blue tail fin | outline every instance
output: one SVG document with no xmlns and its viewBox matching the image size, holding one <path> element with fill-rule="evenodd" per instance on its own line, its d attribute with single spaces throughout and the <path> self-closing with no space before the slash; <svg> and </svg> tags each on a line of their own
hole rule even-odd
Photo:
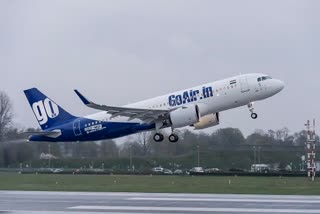
<svg viewBox="0 0 320 214">
<path fill-rule="evenodd" d="M 46 130 L 65 123 L 71 120 L 76 119 L 76 117 L 72 115 L 67 112 L 53 101 L 42 93 L 37 89 L 36 88 L 33 88 L 29 89 L 24 91 L 24 92 L 34 113 L 35 116 L 38 121 L 39 125 L 41 126 L 42 130 Z"/>
</svg>

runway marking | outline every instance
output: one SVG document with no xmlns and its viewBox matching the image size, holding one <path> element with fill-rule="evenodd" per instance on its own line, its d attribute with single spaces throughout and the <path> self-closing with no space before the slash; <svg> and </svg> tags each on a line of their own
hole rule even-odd
<svg viewBox="0 0 320 214">
<path fill-rule="evenodd" d="M 220 197 L 222 196 L 227 197 L 225 196 L 236 198 L 250 197 L 255 198 L 257 197 L 262 198 L 266 198 L 270 197 L 275 198 L 280 198 L 280 199 L 284 197 L 289 198 L 307 198 L 320 199 L 320 196 L 297 195 L 270 195 L 248 194 L 194 194 L 190 193 L 184 194 L 180 193 L 148 193 L 126 192 L 70 192 L 64 191 L 60 192 L 48 191 L 1 191 L 0 189 L 0 195 L 4 194 L 23 195 L 64 195 L 62 196 L 68 195 L 72 195 L 79 196 L 84 195 L 105 196 L 105 195 L 110 196 L 135 196 L 137 197 L 146 195 L 155 197 L 168 196 L 179 197 L 183 196 L 204 197 Z"/>
<path fill-rule="evenodd" d="M 185 212 L 222 212 L 243 213 L 301 213 L 314 214 L 318 214 L 320 213 L 320 209 L 268 209 L 246 208 L 212 208 L 190 207 L 157 207 L 135 206 L 76 206 L 74 207 L 69 207 L 69 209 L 76 210 L 105 210 L 103 211 L 109 210 L 132 211 L 167 211 L 178 212 L 176 211 Z"/>
<path fill-rule="evenodd" d="M 7 214 L 44 214 L 42 213 L 51 214 L 83 214 L 84 212 L 80 211 L 29 211 L 11 210 L 8 210 L 4 211 L 0 211 L 0 213 L 3 212 L 4 212 Z M 116 212 L 116 214 L 137 214 L 137 212 Z M 84 213 L 86 214 L 102 214 L 101 210 L 100 212 L 87 212 Z M 106 213 L 115 214 L 113 211 L 109 212 L 107 211 L 102 213 Z M 165 214 L 163 213 L 151 213 L 154 214 Z M 167 214 L 178 214 L 176 213 L 164 213 Z M 146 214 L 148 213 L 143 213 Z"/>
<path fill-rule="evenodd" d="M 81 202 L 80 201 L 75 199 L 76 200 L 67 200 L 69 199 L 63 200 L 58 200 L 40 199 L 36 198 L 36 199 L 0 199 L 0 202 L 4 202 L 15 203 L 19 202 L 20 203 L 32 203 L 36 201 L 34 200 L 38 200 L 37 201 L 38 204 L 43 203 L 79 203 L 83 203 L 83 202 L 91 204 L 105 204 L 106 202 L 106 200 L 98 199 L 100 200 L 90 201 L 86 200 L 88 199 L 81 199 Z M 108 200 L 111 201 L 113 200 Z"/>
<path fill-rule="evenodd" d="M 243 202 L 272 203 L 295 203 L 314 204 L 319 204 L 320 200 L 300 200 L 280 199 L 246 199 L 236 198 L 238 199 L 232 198 L 173 198 L 175 197 L 170 198 L 152 197 L 154 198 L 137 197 L 133 197 L 135 198 L 130 198 L 127 200 L 142 201 L 186 201 L 190 202 L 192 201 L 199 202 L 203 201 L 204 202 Z"/>
<path fill-rule="evenodd" d="M 97 196 L 101 197 L 108 196 L 117 196 L 121 197 L 125 196 L 132 197 L 148 197 L 146 196 L 155 197 L 181 197 L 188 198 L 186 197 L 199 198 L 232 198 L 263 199 L 270 199 L 268 198 L 276 199 L 280 199 L 280 200 L 284 198 L 288 199 L 309 200 L 320 200 L 320 196 L 315 196 L 293 195 L 270 195 L 248 194 L 191 194 L 165 193 L 146 193 L 112 192 L 67 192 L 33 191 L 0 191 L 0 196 L 7 195 L 16 195 L 23 196 L 21 195 L 50 196 Z"/>
<path fill-rule="evenodd" d="M 141 196 L 145 194 L 143 193 L 136 193 L 116 192 L 71 192 L 63 191 L 59 192 L 49 191 L 0 191 L 1 196 L 2 195 L 4 194 L 13 195 L 29 195 L 44 196 L 42 195 L 51 196 L 120 196 L 118 197 L 125 196 L 130 196 L 128 195 L 135 196 Z"/>
</svg>

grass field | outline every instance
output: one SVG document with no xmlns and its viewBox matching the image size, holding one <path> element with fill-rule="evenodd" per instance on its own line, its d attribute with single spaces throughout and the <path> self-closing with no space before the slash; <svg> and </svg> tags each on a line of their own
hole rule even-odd
<svg viewBox="0 0 320 214">
<path fill-rule="evenodd" d="M 47 175 L 0 173 L 0 190 L 27 190 L 50 191 L 87 191 L 110 192 L 144 192 L 159 193 L 163 192 L 170 193 L 218 193 L 251 194 L 267 194 L 320 195 L 320 181 L 311 182 L 306 178 L 288 178 L 266 177 L 218 177 L 200 176 L 196 177 L 186 176 L 140 176 L 108 175 Z"/>
</svg>

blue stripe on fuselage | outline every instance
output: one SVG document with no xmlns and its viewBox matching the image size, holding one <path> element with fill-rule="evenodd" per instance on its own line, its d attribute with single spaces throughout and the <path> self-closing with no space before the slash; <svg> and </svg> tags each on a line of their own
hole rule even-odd
<svg viewBox="0 0 320 214">
<path fill-rule="evenodd" d="M 60 141 L 65 142 L 88 141 L 95 141 L 100 140 L 117 138 L 136 133 L 141 131 L 150 130 L 155 128 L 155 124 L 145 124 L 125 122 L 114 122 L 94 120 L 85 118 L 78 118 L 78 119 L 63 125 L 53 128 L 47 131 L 57 130 L 61 130 L 61 136 L 54 138 L 44 136 L 40 136 L 34 135 L 29 138 L 30 141 L 39 141 L 56 142 Z"/>
</svg>

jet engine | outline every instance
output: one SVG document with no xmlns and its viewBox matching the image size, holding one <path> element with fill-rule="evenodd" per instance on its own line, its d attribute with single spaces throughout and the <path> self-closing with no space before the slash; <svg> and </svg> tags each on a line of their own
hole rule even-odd
<svg viewBox="0 0 320 214">
<path fill-rule="evenodd" d="M 216 114 L 211 114 L 204 116 L 200 118 L 199 122 L 196 123 L 192 125 L 195 129 L 196 130 L 208 128 L 214 126 L 219 125 L 220 120 L 219 115 L 219 113 L 214 113 Z"/>
<path fill-rule="evenodd" d="M 199 122 L 200 116 L 199 109 L 197 105 L 191 105 L 193 106 L 183 107 L 175 110 L 170 113 L 170 119 L 172 126 L 172 128 L 179 128 L 192 125 L 193 124 L 195 124 Z"/>
</svg>

